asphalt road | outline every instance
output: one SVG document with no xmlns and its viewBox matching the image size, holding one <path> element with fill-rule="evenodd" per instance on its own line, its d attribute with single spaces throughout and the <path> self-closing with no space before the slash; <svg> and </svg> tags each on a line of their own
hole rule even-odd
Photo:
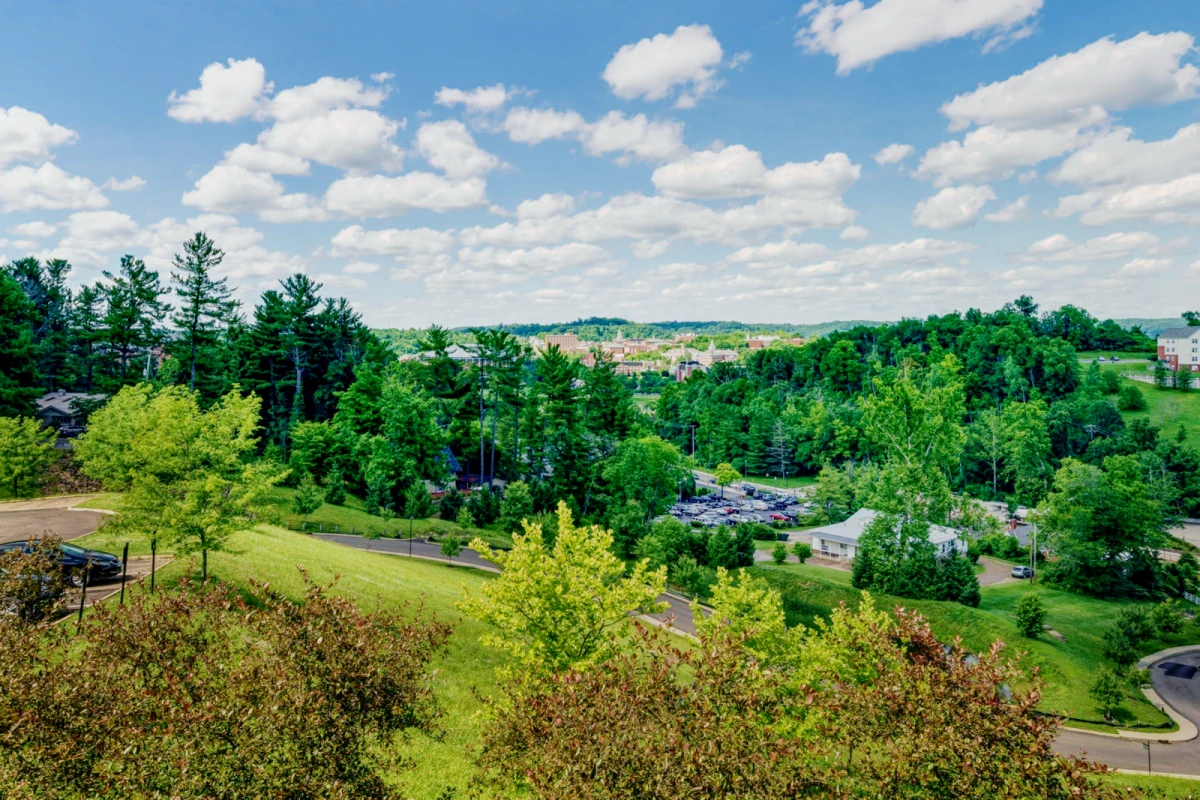
<svg viewBox="0 0 1200 800">
<path fill-rule="evenodd" d="M 1145 771 L 1147 767 L 1147 752 L 1140 741 L 1090 735 L 1063 731 L 1053 745 L 1055 750 L 1063 754 L 1084 755 L 1090 760 L 1115 768 Z M 1165 662 L 1200 666 L 1200 650 L 1161 659 L 1151 667 L 1152 683 L 1155 690 L 1163 700 L 1192 721 L 1200 724 L 1200 672 L 1189 680 L 1168 676 L 1158 666 Z M 1153 773 L 1200 774 L 1200 737 L 1187 742 L 1167 743 L 1150 742 L 1150 768 Z"/>
<path fill-rule="evenodd" d="M 98 529 L 103 515 L 97 512 L 81 511 L 72 511 L 65 508 L 49 508 L 36 510 L 0 511 L 0 543 L 38 537 L 50 531 L 65 541 L 92 533 Z"/>
<path fill-rule="evenodd" d="M 318 538 L 363 550 L 406 556 L 410 555 L 410 539 L 386 539 L 370 540 L 360 536 L 340 534 L 312 534 Z M 696 630 L 692 613 L 687 601 L 673 595 L 665 593 L 657 599 L 668 604 L 668 610 L 662 614 L 653 616 L 663 622 L 671 622 L 673 626 L 683 632 L 694 635 Z M 438 545 L 414 538 L 411 542 L 411 556 L 446 562 L 446 557 L 441 554 Z M 454 559 L 454 563 L 492 571 L 498 571 L 496 566 L 487 561 L 473 550 L 465 549 Z"/>
</svg>

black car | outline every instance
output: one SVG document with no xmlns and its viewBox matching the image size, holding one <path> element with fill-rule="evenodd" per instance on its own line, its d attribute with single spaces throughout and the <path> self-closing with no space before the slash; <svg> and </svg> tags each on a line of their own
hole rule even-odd
<svg viewBox="0 0 1200 800">
<path fill-rule="evenodd" d="M 57 561 L 68 583 L 73 586 L 81 586 L 84 569 L 88 569 L 88 584 L 114 579 L 120 576 L 122 569 L 121 560 L 118 556 L 100 551 L 89 550 L 66 543 L 61 543 L 59 556 Z M 0 544 L 0 554 L 20 550 L 28 554 L 33 552 L 36 541 L 19 541 Z"/>
</svg>

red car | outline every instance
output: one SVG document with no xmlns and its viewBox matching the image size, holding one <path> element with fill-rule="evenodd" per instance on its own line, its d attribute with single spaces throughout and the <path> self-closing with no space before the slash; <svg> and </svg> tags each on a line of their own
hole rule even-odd
<svg viewBox="0 0 1200 800">
<path fill-rule="evenodd" d="M 787 520 L 787 517 L 781 514 L 777 513 L 770 513 L 770 518 L 775 521 L 783 521 Z"/>
</svg>

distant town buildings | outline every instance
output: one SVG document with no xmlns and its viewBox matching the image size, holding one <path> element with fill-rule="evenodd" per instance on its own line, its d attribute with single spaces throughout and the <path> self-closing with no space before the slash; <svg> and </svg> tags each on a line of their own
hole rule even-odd
<svg viewBox="0 0 1200 800">
<path fill-rule="evenodd" d="M 1200 370 L 1200 327 L 1178 327 L 1162 330 L 1157 339 L 1157 354 L 1159 360 L 1165 362 L 1169 369 L 1176 371 L 1183 369 L 1195 372 Z"/>
</svg>

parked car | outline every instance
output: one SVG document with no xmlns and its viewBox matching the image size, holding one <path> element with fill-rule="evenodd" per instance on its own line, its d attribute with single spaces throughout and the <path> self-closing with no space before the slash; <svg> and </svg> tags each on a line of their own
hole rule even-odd
<svg viewBox="0 0 1200 800">
<path fill-rule="evenodd" d="M 61 543 L 59 556 L 57 562 L 69 584 L 77 587 L 82 585 L 83 571 L 88 570 L 88 583 L 114 579 L 120 575 L 122 570 L 121 561 L 118 556 L 100 551 L 84 549 L 68 543 Z M 17 550 L 32 554 L 36 541 L 31 540 L 0 544 L 0 554 Z"/>
<path fill-rule="evenodd" d="M 1112 356 L 1110 360 L 1112 363 L 1116 363 L 1120 361 L 1120 358 L 1117 356 Z"/>
<path fill-rule="evenodd" d="M 1011 573 L 1012 577 L 1022 579 L 1032 578 L 1034 574 L 1034 569 L 1028 566 L 1017 565 L 1012 568 Z"/>
<path fill-rule="evenodd" d="M 783 514 L 776 512 L 774 512 L 769 515 L 771 520 L 778 521 L 784 521 L 788 518 Z"/>
<path fill-rule="evenodd" d="M 53 580 L 50 576 L 44 575 L 27 575 L 19 576 L 20 579 L 40 583 L 39 597 L 35 600 L 30 596 L 34 592 L 17 592 L 24 597 L 14 596 L 0 597 L 0 616 L 16 616 L 23 620 L 33 621 L 44 616 L 62 594 L 61 584 Z"/>
</svg>

